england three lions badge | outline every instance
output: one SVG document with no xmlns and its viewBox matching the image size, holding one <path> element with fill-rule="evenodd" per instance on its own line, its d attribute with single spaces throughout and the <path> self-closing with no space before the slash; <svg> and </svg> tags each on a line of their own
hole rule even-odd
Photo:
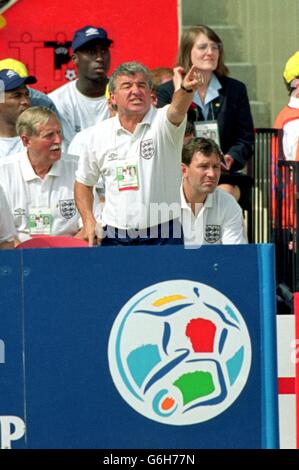
<svg viewBox="0 0 299 470">
<path fill-rule="evenodd" d="M 204 237 L 206 242 L 211 244 L 216 243 L 220 240 L 221 234 L 221 226 L 219 225 L 206 225 L 205 231 L 205 235 Z"/>
<path fill-rule="evenodd" d="M 155 151 L 152 138 L 147 140 L 145 140 L 141 141 L 140 146 L 140 154 L 142 158 L 146 159 L 150 159 L 154 156 L 155 152 Z"/>
<path fill-rule="evenodd" d="M 59 203 L 59 207 L 61 215 L 66 219 L 71 219 L 76 213 L 75 199 L 68 199 L 66 200 L 60 200 Z"/>
</svg>

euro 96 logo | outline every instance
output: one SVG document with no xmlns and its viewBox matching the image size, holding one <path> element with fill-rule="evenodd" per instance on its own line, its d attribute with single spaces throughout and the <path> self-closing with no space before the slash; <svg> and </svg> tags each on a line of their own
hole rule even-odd
<svg viewBox="0 0 299 470">
<path fill-rule="evenodd" d="M 189 280 L 173 280 L 152 285 L 134 295 L 121 309 L 114 323 L 110 334 L 108 352 L 110 370 L 115 386 L 124 400 L 135 410 L 147 418 L 169 425 L 188 425 L 207 421 L 222 413 L 237 400 L 248 379 L 251 363 L 251 343 L 246 324 L 241 314 L 232 302 L 220 292 L 210 286 Z"/>
</svg>

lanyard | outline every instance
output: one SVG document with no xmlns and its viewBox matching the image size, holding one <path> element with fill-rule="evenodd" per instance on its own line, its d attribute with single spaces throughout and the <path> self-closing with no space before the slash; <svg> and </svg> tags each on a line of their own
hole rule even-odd
<svg viewBox="0 0 299 470">
<path fill-rule="evenodd" d="M 200 119 L 199 110 L 200 107 L 195 103 L 196 104 L 195 113 L 195 121 L 208 120 L 215 120 L 215 116 L 213 106 L 213 102 L 210 102 L 209 105 L 209 109 L 208 114 L 206 119 L 201 109 L 201 114 L 203 119 Z M 209 114 L 211 113 L 211 118 L 209 118 Z"/>
</svg>

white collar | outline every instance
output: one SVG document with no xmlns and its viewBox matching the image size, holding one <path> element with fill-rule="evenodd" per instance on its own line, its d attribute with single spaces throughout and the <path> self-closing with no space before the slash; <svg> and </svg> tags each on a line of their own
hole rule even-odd
<svg viewBox="0 0 299 470">
<path fill-rule="evenodd" d="M 182 182 L 180 189 L 181 207 L 182 209 L 186 209 L 190 211 L 191 211 L 190 205 L 191 204 L 187 202 L 185 197 L 183 188 L 183 184 Z M 214 199 L 214 193 L 209 193 L 204 203 L 203 204 L 204 207 L 207 208 L 213 207 Z"/>
<path fill-rule="evenodd" d="M 141 122 L 138 123 L 135 129 L 136 129 L 139 127 L 146 125 L 150 126 L 152 124 L 156 110 L 157 109 L 152 106 L 150 108 L 143 118 Z M 123 131 L 128 132 L 127 130 L 123 128 L 120 122 L 118 114 L 114 117 L 115 121 L 115 129 L 118 134 L 119 131 Z"/>
<path fill-rule="evenodd" d="M 40 177 L 34 172 L 34 171 L 28 156 L 27 151 L 25 151 L 20 154 L 20 163 L 23 176 L 25 181 L 30 181 Z M 51 168 L 47 174 L 48 177 L 48 175 L 53 176 L 60 176 L 61 172 L 61 160 L 57 160 L 59 161 L 54 162 Z"/>
</svg>

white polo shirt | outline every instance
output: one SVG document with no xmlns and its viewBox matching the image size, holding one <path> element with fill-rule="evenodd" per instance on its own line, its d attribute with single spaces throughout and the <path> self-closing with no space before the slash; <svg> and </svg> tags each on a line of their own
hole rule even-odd
<svg viewBox="0 0 299 470">
<path fill-rule="evenodd" d="M 241 207 L 232 196 L 220 189 L 216 188 L 214 192 L 208 195 L 197 216 L 194 215 L 189 205 L 186 201 L 182 185 L 181 187 L 181 203 L 182 211 L 181 218 L 184 234 L 184 243 L 186 248 L 198 248 L 203 245 L 228 244 L 243 244 L 247 243 Z"/>
<path fill-rule="evenodd" d="M 24 147 L 21 139 L 18 135 L 14 137 L 0 137 L 0 157 L 4 157 L 9 155 L 18 153 L 23 151 Z"/>
<path fill-rule="evenodd" d="M 71 157 L 65 156 L 58 161 L 54 163 L 48 174 L 43 179 L 36 175 L 27 156 L 27 151 L 21 153 L 5 157 L 0 160 L 0 181 L 6 196 L 9 206 L 14 218 L 14 223 L 17 230 L 19 239 L 23 241 L 30 238 L 29 223 L 29 209 L 36 208 L 49 208 L 53 219 L 51 235 L 59 235 L 72 236 L 76 234 L 80 228 L 79 221 L 79 214 L 76 208 L 74 198 L 74 189 L 75 173 L 78 161 L 76 157 Z"/>
<path fill-rule="evenodd" d="M 185 128 L 186 118 L 179 127 L 172 124 L 167 117 L 168 105 L 160 109 L 151 108 L 142 121 L 136 127 L 133 134 L 122 127 L 117 115 L 95 126 L 87 141 L 80 157 L 76 180 L 85 185 L 94 186 L 102 175 L 105 188 L 105 196 L 106 200 L 102 216 L 102 224 L 108 225 L 122 229 L 142 229 L 166 222 L 180 215 L 180 197 L 179 192 L 181 176 L 180 169 L 181 153 Z M 121 190 L 118 177 L 122 169 L 133 168 L 138 177 L 138 186 L 131 189 Z"/>
<path fill-rule="evenodd" d="M 12 241 L 16 233 L 13 218 L 10 210 L 3 190 L 0 185 L 0 243 Z"/>
<path fill-rule="evenodd" d="M 63 150 L 68 153 L 68 146 L 76 134 L 77 133 L 84 129 L 94 125 L 99 121 L 109 118 L 109 112 L 106 98 L 104 96 L 93 98 L 88 97 L 79 92 L 76 85 L 77 80 L 75 80 L 63 85 L 48 95 L 54 103 L 58 111 L 63 131 L 63 135 L 64 139 L 63 144 Z"/>
</svg>

